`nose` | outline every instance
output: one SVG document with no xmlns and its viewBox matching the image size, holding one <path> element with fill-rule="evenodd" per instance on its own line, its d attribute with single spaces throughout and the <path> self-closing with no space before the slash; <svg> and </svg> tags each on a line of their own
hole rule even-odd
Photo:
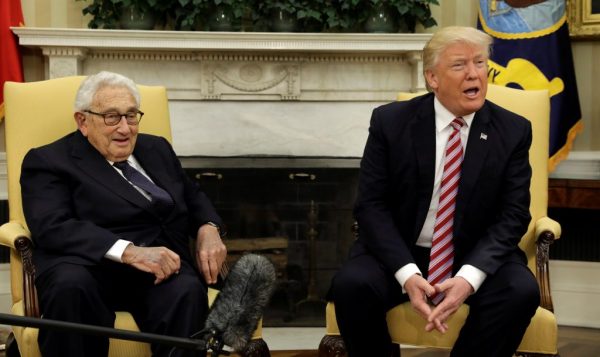
<svg viewBox="0 0 600 357">
<path fill-rule="evenodd" d="M 466 72 L 467 76 L 468 79 L 472 79 L 477 78 L 477 68 L 475 63 L 470 62 L 470 63 L 467 64 L 465 69 L 467 73 Z"/>
<path fill-rule="evenodd" d="M 120 132 L 125 133 L 130 131 L 131 129 L 127 122 L 126 117 L 126 115 L 120 115 L 120 120 L 118 124 L 117 125 L 117 130 Z"/>
</svg>

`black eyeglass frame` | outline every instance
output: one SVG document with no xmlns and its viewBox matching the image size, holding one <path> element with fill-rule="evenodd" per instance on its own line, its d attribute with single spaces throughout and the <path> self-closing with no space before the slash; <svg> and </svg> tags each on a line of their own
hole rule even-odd
<svg viewBox="0 0 600 357">
<path fill-rule="evenodd" d="M 124 116 L 128 125 L 138 125 L 141 121 L 144 114 L 141 110 L 131 111 L 123 114 L 118 112 L 110 112 L 100 113 L 89 110 L 84 110 L 83 112 L 99 116 L 103 118 L 105 125 L 110 126 L 115 126 L 119 124 Z M 119 116 L 119 120 L 111 124 L 107 120 L 106 116 L 111 114 L 115 114 Z M 135 113 L 137 121 L 133 124 L 127 117 L 130 113 Z"/>
</svg>

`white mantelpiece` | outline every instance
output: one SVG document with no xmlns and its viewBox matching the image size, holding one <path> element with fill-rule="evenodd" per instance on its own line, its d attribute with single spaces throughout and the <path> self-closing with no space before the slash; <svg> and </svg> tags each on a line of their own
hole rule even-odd
<svg viewBox="0 0 600 357">
<path fill-rule="evenodd" d="M 180 156 L 274 156 L 356 158 L 361 157 L 371 111 L 376 106 L 395 99 L 398 91 L 423 90 L 421 51 L 430 34 L 349 34 L 186 32 L 31 28 L 11 28 L 18 36 L 20 45 L 41 49 L 46 61 L 46 78 L 91 74 L 105 69 L 125 74 L 141 84 L 166 86 L 169 97 L 175 149 Z"/>
</svg>

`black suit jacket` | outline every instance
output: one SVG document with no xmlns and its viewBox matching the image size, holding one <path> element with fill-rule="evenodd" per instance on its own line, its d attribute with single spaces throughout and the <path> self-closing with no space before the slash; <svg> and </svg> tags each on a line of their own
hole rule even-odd
<svg viewBox="0 0 600 357">
<path fill-rule="evenodd" d="M 195 238 L 200 225 L 210 221 L 220 224 L 220 219 L 211 203 L 200 189 L 186 175 L 169 143 L 163 138 L 139 133 L 133 154 L 154 182 L 170 193 L 176 206 L 168 216 L 160 216 L 153 208 L 149 201 L 124 179 L 88 141 L 80 132 L 76 131 L 48 145 L 30 150 L 23 160 L 21 182 L 24 214 L 35 245 L 33 259 L 38 276 L 52 266 L 60 262 L 87 265 L 98 264 L 112 245 L 120 238 L 139 244 L 152 244 L 165 245 L 194 265 L 189 249 L 189 238 Z"/>
<path fill-rule="evenodd" d="M 433 94 L 427 94 L 406 102 L 396 102 L 374 109 L 360 171 L 359 190 L 355 213 L 360 229 L 359 237 L 352 249 L 351 255 L 371 253 L 392 273 L 408 263 L 415 262 L 410 252 L 416 241 L 424 223 L 432 195 L 435 169 L 435 119 Z M 455 211 L 454 232 L 455 255 L 454 274 L 463 264 L 470 264 L 491 275 L 506 261 L 526 262 L 525 256 L 517 245 L 527 228 L 531 218 L 529 211 L 531 170 L 528 157 L 532 136 L 530 121 L 487 101 L 475 115 L 470 131 L 463 163 Z"/>
</svg>

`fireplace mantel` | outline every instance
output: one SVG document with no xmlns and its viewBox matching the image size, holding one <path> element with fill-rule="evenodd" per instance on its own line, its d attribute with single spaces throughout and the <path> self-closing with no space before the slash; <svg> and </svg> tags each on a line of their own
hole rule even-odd
<svg viewBox="0 0 600 357">
<path fill-rule="evenodd" d="M 13 32 L 18 35 L 20 44 L 24 46 L 47 47 L 65 47 L 119 49 L 140 49 L 159 52 L 168 50 L 185 51 L 267 51 L 277 52 L 288 51 L 311 52 L 333 52 L 356 53 L 360 52 L 379 53 L 402 53 L 415 52 L 420 53 L 425 43 L 432 36 L 428 34 L 411 34 L 327 33 L 219 32 L 153 31 L 48 28 L 12 27 Z"/>
<path fill-rule="evenodd" d="M 175 149 L 180 156 L 239 157 L 311 157 L 358 158 L 362 155 L 371 110 L 378 105 L 395 100 L 397 92 L 424 90 L 421 52 L 430 34 L 372 34 L 205 32 L 106 30 L 12 27 L 21 45 L 40 50 L 46 63 L 45 78 L 54 78 L 75 75 L 86 75 L 105 70 L 123 73 L 141 84 L 167 86 Z"/>
</svg>

